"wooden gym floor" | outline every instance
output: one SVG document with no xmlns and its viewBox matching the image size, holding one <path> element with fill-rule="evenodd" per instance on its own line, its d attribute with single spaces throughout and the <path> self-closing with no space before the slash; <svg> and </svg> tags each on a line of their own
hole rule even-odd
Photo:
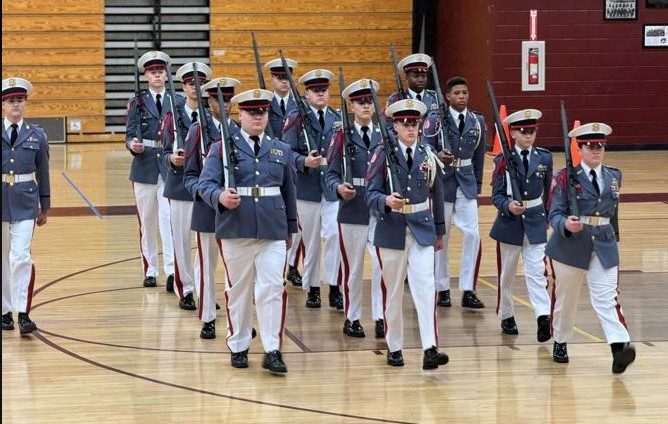
<svg viewBox="0 0 668 424">
<path fill-rule="evenodd" d="M 491 162 L 488 158 L 479 220 L 484 252 L 477 292 L 488 308 L 473 312 L 459 307 L 459 292 L 453 290 L 453 308 L 439 308 L 440 348 L 450 356 L 450 363 L 432 372 L 422 372 L 417 322 L 409 294 L 405 295 L 405 367 L 392 369 L 385 364 L 385 342 L 374 338 L 367 287 L 362 321 L 368 337 L 354 340 L 342 335 L 343 313 L 327 308 L 312 310 L 304 308 L 305 294 L 288 285 L 289 309 L 283 351 L 289 374 L 279 378 L 261 369 L 262 351 L 259 340 L 253 340 L 248 370 L 232 369 L 225 341 L 225 317 L 219 316 L 217 340 L 200 340 L 197 313 L 179 310 L 177 297 L 164 291 L 164 276 L 159 277 L 159 288 L 143 288 L 138 246 L 138 229 L 131 186 L 127 178 L 131 156 L 120 144 L 53 146 L 51 150 L 52 208 L 46 227 L 36 229 L 32 251 L 36 266 L 36 283 L 31 316 L 40 329 L 31 336 L 20 338 L 18 330 L 2 332 L 2 420 L 9 423 L 191 422 L 260 423 L 272 422 L 309 423 L 413 423 L 450 422 L 484 423 L 665 422 L 668 393 L 668 194 L 668 151 L 606 153 L 606 164 L 622 168 L 620 298 L 639 357 L 623 376 L 611 374 L 611 354 L 589 302 L 586 288 L 582 292 L 574 338 L 569 346 L 570 365 L 555 364 L 551 358 L 551 341 L 542 345 L 535 341 L 535 321 L 522 280 L 516 280 L 516 315 L 520 336 L 502 336 L 494 309 L 496 302 L 496 269 L 494 243 L 487 237 L 495 212 L 489 204 Z M 451 238 L 452 264 L 457 271 L 461 237 L 455 229 Z M 218 300 L 223 304 L 223 284 L 217 284 Z M 563 154 L 555 153 L 556 167 L 563 165 Z"/>
</svg>

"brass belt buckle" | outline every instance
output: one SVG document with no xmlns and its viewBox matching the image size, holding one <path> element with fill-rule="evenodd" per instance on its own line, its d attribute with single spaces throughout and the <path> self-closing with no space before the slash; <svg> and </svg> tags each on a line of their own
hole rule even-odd
<svg viewBox="0 0 668 424">
<path fill-rule="evenodd" d="M 254 198 L 260 197 L 261 193 L 260 187 L 254 186 L 255 187 L 251 187 L 251 196 L 256 197 Z"/>
<path fill-rule="evenodd" d="M 589 218 L 589 224 L 594 226 L 598 226 L 600 223 L 600 217 L 598 216 L 594 216 Z"/>
<path fill-rule="evenodd" d="M 15 174 L 10 174 L 6 176 L 6 182 L 11 186 L 15 183 L 16 179 Z"/>
<path fill-rule="evenodd" d="M 526 209 L 528 205 L 528 201 L 526 200 L 522 200 L 522 204 L 525 209 Z"/>
</svg>

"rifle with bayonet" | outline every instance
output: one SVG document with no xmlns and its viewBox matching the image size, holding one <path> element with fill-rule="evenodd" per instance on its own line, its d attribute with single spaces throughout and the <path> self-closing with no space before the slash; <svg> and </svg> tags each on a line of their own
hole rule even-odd
<svg viewBox="0 0 668 424">
<path fill-rule="evenodd" d="M 505 168 L 509 175 L 509 181 L 513 200 L 522 203 L 522 198 L 521 193 L 517 184 L 517 172 L 515 160 L 511 152 L 505 132 L 500 118 L 498 106 L 496 100 L 491 82 L 488 79 L 486 82 L 488 95 L 490 99 L 491 106 L 494 117 L 495 127 L 500 140 L 500 142 L 505 163 Z"/>
<path fill-rule="evenodd" d="M 352 174 L 351 153 L 349 150 L 352 146 L 350 142 L 349 136 L 352 132 L 352 127 L 349 119 L 346 100 L 343 94 L 345 87 L 343 72 L 341 67 L 339 67 L 339 84 L 341 92 L 341 105 L 342 127 L 342 145 L 343 181 L 352 187 L 353 178 Z"/>
<path fill-rule="evenodd" d="M 318 146 L 315 136 L 312 131 L 313 131 L 310 118 L 308 114 L 308 109 L 303 99 L 299 93 L 298 89 L 291 72 L 281 50 L 279 50 L 279 55 L 289 81 L 291 92 L 296 104 L 296 108 L 302 121 L 302 130 L 305 140 L 308 152 L 311 153 L 313 146 Z M 314 156 L 319 156 L 319 151 L 314 151 Z"/>
<path fill-rule="evenodd" d="M 144 92 L 140 89 L 140 77 L 138 67 L 139 56 L 138 49 L 137 39 L 135 36 L 134 43 L 134 78 L 135 82 L 134 86 L 135 92 L 135 112 L 138 118 L 138 124 L 136 129 L 136 133 L 135 137 L 138 139 L 140 143 L 143 143 L 142 125 L 143 105 L 143 96 Z"/>
<path fill-rule="evenodd" d="M 173 81 L 171 70 L 171 63 L 168 63 L 166 71 L 167 73 L 168 87 L 170 99 L 170 111 L 172 115 L 172 136 L 173 152 L 180 146 L 185 146 L 184 141 L 182 138 L 182 132 L 181 128 L 184 127 L 182 120 L 182 114 L 180 106 L 178 103 Z"/>
<path fill-rule="evenodd" d="M 205 110 L 197 68 L 197 63 L 193 62 L 194 83 L 197 96 L 199 118 L 200 130 L 200 151 L 203 156 L 205 156 L 211 143 L 211 134 L 206 115 Z"/>
<path fill-rule="evenodd" d="M 266 86 L 263 74 L 262 67 L 258 50 L 258 47 L 255 39 L 254 32 L 251 32 L 252 42 L 252 48 L 253 48 L 256 67 L 257 76 L 258 76 L 259 87 L 264 90 L 266 89 Z M 271 125 L 267 125 L 266 130 L 265 128 L 265 133 L 272 138 L 274 138 L 273 130 Z M 289 69 L 286 68 L 286 72 L 289 72 Z"/>
<path fill-rule="evenodd" d="M 380 108 L 376 91 L 371 80 L 369 80 L 369 84 L 374 104 L 374 115 L 382 136 L 384 149 L 385 149 L 387 161 L 386 161 L 389 174 L 390 191 L 399 193 L 401 196 L 403 192 L 399 178 L 398 161 L 395 149 L 395 144 L 386 127 L 380 115 Z"/>
<path fill-rule="evenodd" d="M 439 126 L 438 143 L 443 151 L 444 149 L 447 154 L 452 154 L 452 149 L 450 145 L 447 133 L 447 114 L 448 112 L 444 97 L 441 89 L 435 62 L 432 57 L 432 77 L 433 77 L 439 116 Z"/>
<path fill-rule="evenodd" d="M 236 182 L 234 172 L 235 165 L 238 163 L 238 159 L 231 134 L 230 133 L 228 123 L 228 116 L 225 107 L 221 88 L 219 83 L 217 86 L 217 100 L 221 118 L 221 132 L 223 155 L 223 167 L 225 186 L 227 188 L 236 188 Z"/>
<path fill-rule="evenodd" d="M 577 202 L 575 186 L 578 184 L 576 180 L 576 175 L 573 163 L 570 147 L 570 140 L 566 115 L 565 103 L 561 99 L 561 113 L 562 127 L 564 142 L 566 165 L 566 181 L 568 193 L 568 199 L 571 211 L 571 215 L 579 217 L 579 208 Z"/>
<path fill-rule="evenodd" d="M 394 44 L 390 45 L 391 56 L 397 88 L 398 100 L 403 100 L 407 98 L 406 92 L 405 92 L 401 78 L 396 57 L 396 53 Z"/>
</svg>

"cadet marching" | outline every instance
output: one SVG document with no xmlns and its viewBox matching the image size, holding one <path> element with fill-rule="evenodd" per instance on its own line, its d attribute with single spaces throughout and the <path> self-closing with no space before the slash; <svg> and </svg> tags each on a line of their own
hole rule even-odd
<svg viewBox="0 0 668 424">
<path fill-rule="evenodd" d="M 426 88 L 433 60 L 421 52 L 407 56 L 393 65 L 403 73 L 409 90 L 404 91 L 401 80 L 382 111 L 377 105 L 378 82 L 363 78 L 341 88 L 344 113 L 328 105 L 334 72 L 318 68 L 303 73 L 295 81 L 296 61 L 282 57 L 266 62 L 273 92 L 244 83 L 245 91 L 234 95 L 241 82 L 231 76 L 219 77 L 204 63 L 189 62 L 174 73 L 185 95 L 175 93 L 169 54 L 151 50 L 135 63 L 148 85 L 128 101 L 126 147 L 132 157 L 130 174 L 137 207 L 143 287 L 156 288 L 159 275 L 157 237 L 161 236 L 166 290 L 177 294 L 182 310 L 198 310 L 202 339 L 216 339 L 216 320 L 224 319 L 232 368 L 249 368 L 248 352 L 255 330 L 252 325 L 255 311 L 265 356 L 261 367 L 280 375 L 288 369 L 281 352 L 287 308 L 286 280 L 305 291 L 305 308 L 321 308 L 320 286 L 328 287 L 327 306 L 342 313 L 342 334 L 349 337 L 364 337 L 362 295 L 365 288 L 362 272 L 367 251 L 372 263 L 371 316 L 375 336 L 386 341 L 388 366 L 403 366 L 403 295 L 407 279 L 419 325 L 425 371 L 448 364 L 449 357 L 439 350 L 438 307 L 452 307 L 448 243 L 452 223 L 464 236 L 458 283 L 462 307 L 478 312 L 485 307 L 475 292 L 481 253 L 477 208 L 481 190 L 487 129 L 483 115 L 468 109 L 470 93 L 468 81 L 458 75 L 447 80 L 445 93 Z M 512 293 L 519 255 L 523 257 L 525 280 L 536 318 L 536 338 L 540 344 L 553 338 L 553 361 L 565 364 L 581 285 L 586 282 L 612 354 L 612 373 L 623 373 L 636 357 L 617 294 L 619 258 L 615 223 L 622 180 L 622 171 L 602 164 L 610 127 L 603 123 L 587 123 L 568 134 L 576 138 L 583 161 L 553 173 L 551 152 L 535 146 L 542 112 L 524 108 L 507 117 L 514 143 L 494 158 L 493 201 L 498 213 L 490 234 L 497 243 L 499 293 L 496 310 L 503 334 L 516 335 L 525 324 L 515 322 Z M 28 80 L 16 77 L 2 80 L 4 121 L 2 150 L 3 252 L 2 330 L 14 330 L 14 311 L 22 335 L 38 329 L 29 316 L 35 270 L 29 250 L 34 227 L 44 225 L 50 205 L 48 142 L 44 130 L 22 119 L 32 87 Z M 218 315 L 214 281 L 224 277 L 225 301 Z M 554 271 L 555 285 L 549 294 L 545 266 L 548 257 Z M 214 275 L 219 257 L 225 266 L 225 276 Z M 191 232 L 195 232 L 197 244 L 195 259 L 191 254 Z M 231 105 L 238 107 L 238 122 L 230 117 Z M 303 248 L 303 270 L 296 264 Z"/>
</svg>

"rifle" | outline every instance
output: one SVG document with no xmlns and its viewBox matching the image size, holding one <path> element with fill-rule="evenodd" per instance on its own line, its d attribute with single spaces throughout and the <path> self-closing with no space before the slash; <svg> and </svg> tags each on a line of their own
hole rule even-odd
<svg viewBox="0 0 668 424">
<path fill-rule="evenodd" d="M 566 176 L 568 188 L 568 198 L 572 216 L 573 215 L 579 217 L 579 208 L 577 203 L 575 185 L 577 184 L 575 176 L 576 176 L 570 149 L 570 138 L 567 133 L 569 133 L 567 123 L 565 104 L 563 100 L 561 100 L 561 112 L 562 128 L 564 137 L 564 141 L 566 165 Z"/>
<path fill-rule="evenodd" d="M 143 92 L 140 88 L 140 78 L 139 74 L 138 65 L 139 56 L 138 49 L 137 39 L 135 36 L 134 43 L 134 64 L 135 62 L 134 72 L 135 86 L 134 84 L 135 92 L 135 112 L 139 118 L 137 127 L 136 132 L 136 137 L 140 143 L 143 143 L 142 126 L 142 107 L 143 99 L 142 101 Z"/>
<path fill-rule="evenodd" d="M 439 134 L 439 143 L 441 148 L 450 154 L 452 150 L 447 135 L 447 108 L 445 104 L 445 100 L 441 89 L 435 62 L 432 57 L 432 77 L 433 77 L 437 103 L 439 112 L 440 127 Z"/>
<path fill-rule="evenodd" d="M 302 121 L 302 128 L 308 152 L 311 152 L 312 147 L 317 145 L 315 136 L 312 132 L 312 128 L 311 121 L 308 115 L 308 110 L 298 90 L 292 74 L 289 69 L 287 62 L 284 57 L 281 50 L 279 50 L 279 55 L 283 66 L 286 72 L 288 79 L 291 91 L 297 107 L 297 109 Z M 319 156 L 319 151 L 314 152 L 314 156 Z"/>
<path fill-rule="evenodd" d="M 343 181 L 351 185 L 352 187 L 352 167 L 350 153 L 348 150 L 351 145 L 348 135 L 352 133 L 352 128 L 349 119 L 346 100 L 342 93 L 345 87 L 343 72 L 341 67 L 339 67 L 339 82 L 341 93 L 341 104 L 342 128 L 343 146 L 342 150 L 343 164 Z"/>
<path fill-rule="evenodd" d="M 256 65 L 256 71 L 258 76 L 258 80 L 260 88 L 264 90 L 266 87 L 259 55 L 258 48 L 254 35 L 254 32 L 251 32 L 252 42 L 252 47 L 254 52 L 254 56 Z M 271 125 L 267 125 L 265 131 L 271 138 L 275 138 L 273 132 Z M 286 68 L 286 72 L 289 72 L 289 69 Z"/>
<path fill-rule="evenodd" d="M 374 115 L 378 124 L 383 140 L 383 145 L 386 152 L 387 162 L 387 167 L 390 175 L 390 191 L 399 193 L 403 192 L 399 178 L 398 163 L 393 141 L 383 121 L 380 116 L 380 109 L 377 95 L 372 81 L 369 79 L 369 84 L 373 99 L 374 107 Z"/>
<path fill-rule="evenodd" d="M 195 88 L 197 96 L 199 117 L 200 130 L 200 150 L 202 155 L 205 155 L 211 142 L 211 135 L 209 126 L 206 117 L 201 90 L 199 78 L 197 70 L 197 63 L 193 62 L 193 67 Z"/>
<path fill-rule="evenodd" d="M 509 175 L 511 191 L 513 200 L 517 201 L 521 203 L 522 199 L 521 193 L 517 184 L 517 173 L 516 164 L 508 143 L 505 132 L 502 125 L 496 100 L 491 82 L 486 79 L 487 90 L 494 116 L 495 127 L 500 139 L 500 143 L 502 148 L 502 152 L 506 165 L 506 169 Z"/>
<path fill-rule="evenodd" d="M 398 100 L 403 100 L 407 98 L 407 96 L 404 90 L 396 57 L 396 53 L 394 44 L 390 45 L 391 56 L 395 77 L 397 88 Z"/>
<path fill-rule="evenodd" d="M 184 142 L 181 133 L 182 121 L 181 123 L 182 115 L 181 108 L 178 104 L 171 71 L 171 62 L 167 67 L 166 71 L 167 73 L 168 85 L 170 100 L 170 110 L 172 115 L 173 145 L 173 152 L 177 149 L 179 145 L 184 146 Z"/>
<path fill-rule="evenodd" d="M 223 153 L 223 170 L 225 177 L 225 182 L 226 188 L 236 188 L 236 184 L 234 172 L 234 167 L 238 162 L 236 151 L 233 147 L 234 146 L 228 125 L 228 118 L 224 103 L 220 83 L 217 86 L 217 99 L 221 117 L 221 133 Z"/>
</svg>

